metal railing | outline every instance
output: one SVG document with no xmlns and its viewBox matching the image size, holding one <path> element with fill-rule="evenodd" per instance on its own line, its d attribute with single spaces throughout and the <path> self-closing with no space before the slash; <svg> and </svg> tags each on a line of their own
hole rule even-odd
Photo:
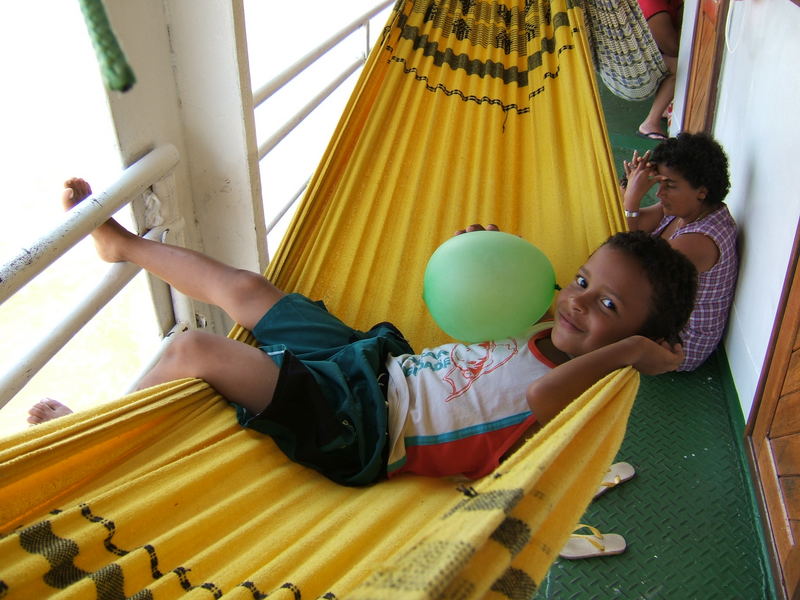
<svg viewBox="0 0 800 600">
<path fill-rule="evenodd" d="M 105 191 L 91 196 L 91 201 L 84 201 L 65 214 L 65 219 L 58 227 L 35 242 L 31 247 L 24 250 L 0 268 L 0 305 L 81 240 L 87 236 L 133 198 L 141 194 L 155 182 L 160 180 L 174 168 L 178 161 L 178 153 L 174 146 L 166 145 L 155 149 L 126 169 L 120 178 Z"/>
<path fill-rule="evenodd" d="M 124 206 L 147 191 L 152 185 L 167 176 L 177 165 L 179 158 L 177 149 L 170 144 L 155 149 L 125 170 L 119 179 L 106 190 L 92 196 L 66 213 L 61 224 L 0 267 L 0 305 L 7 300 Z M 104 278 L 90 294 L 64 318 L 42 342 L 32 349 L 7 373 L 0 375 L 0 408 L 6 405 L 60 349 L 130 282 L 141 269 L 129 262 L 113 265 Z M 384 0 L 332 36 L 254 93 L 253 104 L 257 107 L 298 76 L 328 52 L 363 27 L 366 34 L 366 51 L 334 77 L 331 82 L 259 146 L 259 160 L 268 154 L 365 62 L 371 46 L 369 34 L 370 19 L 393 4 L 395 0 Z M 270 232 L 301 196 L 307 186 L 308 180 L 279 211 L 266 228 Z M 190 326 L 179 321 L 165 336 L 166 343 Z M 167 228 L 162 226 L 148 232 L 144 237 L 162 241 Z"/>
<path fill-rule="evenodd" d="M 319 106 L 346 80 L 364 64 L 371 48 L 370 31 L 370 20 L 382 11 L 394 4 L 395 0 L 384 0 L 333 35 L 253 93 L 254 108 L 259 106 L 302 73 L 328 52 L 358 30 L 364 28 L 366 36 L 365 52 L 335 76 L 331 82 L 291 117 L 276 131 L 258 146 L 258 155 L 261 160 L 270 152 Z M 271 221 L 267 228 L 268 234 L 275 227 L 280 219 L 294 204 L 303 195 L 304 185 L 281 210 L 279 215 Z"/>
<path fill-rule="evenodd" d="M 178 163 L 179 156 L 175 146 L 166 145 L 155 149 L 125 170 L 120 178 L 106 190 L 85 200 L 66 213 L 61 224 L 0 268 L 0 305 L 120 209 L 170 173 Z M 55 354 L 113 298 L 127 285 L 140 270 L 138 266 L 128 263 L 121 263 L 113 266 L 98 286 L 40 343 L 0 378 L 0 408 L 6 404 Z M 147 233 L 148 239 L 161 239 L 166 228 L 160 227 Z"/>
</svg>

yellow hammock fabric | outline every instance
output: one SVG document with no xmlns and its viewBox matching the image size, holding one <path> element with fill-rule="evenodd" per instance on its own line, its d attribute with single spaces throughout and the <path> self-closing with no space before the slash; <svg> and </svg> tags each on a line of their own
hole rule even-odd
<svg viewBox="0 0 800 600">
<path fill-rule="evenodd" d="M 0 598 L 267 598 L 271 600 L 323 598 L 531 598 L 591 498 L 620 445 L 639 380 L 634 371 L 626 369 L 610 375 L 578 399 L 494 473 L 475 483 L 405 476 L 362 489 L 344 488 L 286 459 L 269 438 L 238 427 L 231 407 L 204 382 L 188 379 L 151 388 L 83 413 L 68 416 L 0 441 Z M 421 276 L 429 254 L 456 229 L 473 222 L 493 222 L 536 243 L 551 257 L 562 285 L 607 235 L 623 228 L 607 138 L 578 5 L 562 1 L 507 2 L 400 0 L 376 46 L 284 242 L 271 263 L 268 275 L 283 288 L 319 298 L 346 321 L 363 329 L 380 320 L 394 321 L 417 348 L 447 340 L 429 319 L 421 299 Z M 235 327 L 232 337 L 251 342 L 248 332 Z"/>
</svg>

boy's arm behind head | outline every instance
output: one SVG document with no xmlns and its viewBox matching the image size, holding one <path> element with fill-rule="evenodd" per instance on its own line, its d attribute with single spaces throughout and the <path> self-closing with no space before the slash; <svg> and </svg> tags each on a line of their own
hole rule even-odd
<svg viewBox="0 0 800 600">
<path fill-rule="evenodd" d="M 680 344 L 672 345 L 667 342 L 659 343 L 639 335 L 634 335 L 568 360 L 533 382 L 527 388 L 526 397 L 531 410 L 541 424 L 546 423 L 559 413 L 570 402 L 578 397 L 595 383 L 618 368 L 632 366 L 641 372 L 650 375 L 655 375 L 675 370 L 683 362 L 684 354 Z"/>
</svg>

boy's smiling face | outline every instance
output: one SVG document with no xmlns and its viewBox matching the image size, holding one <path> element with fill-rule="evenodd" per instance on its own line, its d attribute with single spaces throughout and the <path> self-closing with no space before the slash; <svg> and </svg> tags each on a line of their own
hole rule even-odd
<svg viewBox="0 0 800 600">
<path fill-rule="evenodd" d="M 556 348 L 571 356 L 578 356 L 640 332 L 650 315 L 652 289 L 642 266 L 632 257 L 620 250 L 604 245 L 599 248 L 579 270 L 573 281 L 560 292 L 557 300 L 551 339 Z"/>
</svg>

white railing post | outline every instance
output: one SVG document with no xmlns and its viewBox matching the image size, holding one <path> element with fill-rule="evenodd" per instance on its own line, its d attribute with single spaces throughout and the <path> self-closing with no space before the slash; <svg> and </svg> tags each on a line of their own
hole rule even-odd
<svg viewBox="0 0 800 600">
<path fill-rule="evenodd" d="M 310 182 L 310 177 L 303 185 L 298 188 L 290 200 L 284 205 L 267 225 L 267 232 L 271 233 L 283 217 L 301 196 L 308 186 Z"/>
<path fill-rule="evenodd" d="M 395 0 L 385 0 L 350 23 L 304 56 L 253 93 L 253 103 L 256 108 L 290 81 L 315 62 L 322 56 L 362 26 L 368 25 L 370 19 L 386 8 L 393 4 Z M 366 55 L 370 49 L 368 45 Z"/>
<path fill-rule="evenodd" d="M 355 61 L 348 67 L 333 81 L 295 114 L 294 116 L 287 120 L 281 128 L 261 144 L 259 145 L 258 152 L 259 159 L 263 158 L 276 146 L 334 91 L 338 87 L 363 64 L 364 59 L 362 58 Z"/>
<path fill-rule="evenodd" d="M 360 28 L 365 29 L 365 52 L 324 89 L 295 114 L 284 122 L 282 126 L 258 146 L 258 157 L 261 161 L 312 112 L 320 105 L 349 77 L 364 64 L 371 50 L 370 27 L 370 20 L 382 11 L 394 4 L 395 0 L 384 0 L 343 28 L 254 92 L 253 97 L 254 108 L 262 104 L 284 86 L 295 78 L 330 50 Z M 301 195 L 307 185 L 307 182 L 267 225 L 267 233 L 270 233 L 280 220 L 292 207 Z"/>
</svg>

